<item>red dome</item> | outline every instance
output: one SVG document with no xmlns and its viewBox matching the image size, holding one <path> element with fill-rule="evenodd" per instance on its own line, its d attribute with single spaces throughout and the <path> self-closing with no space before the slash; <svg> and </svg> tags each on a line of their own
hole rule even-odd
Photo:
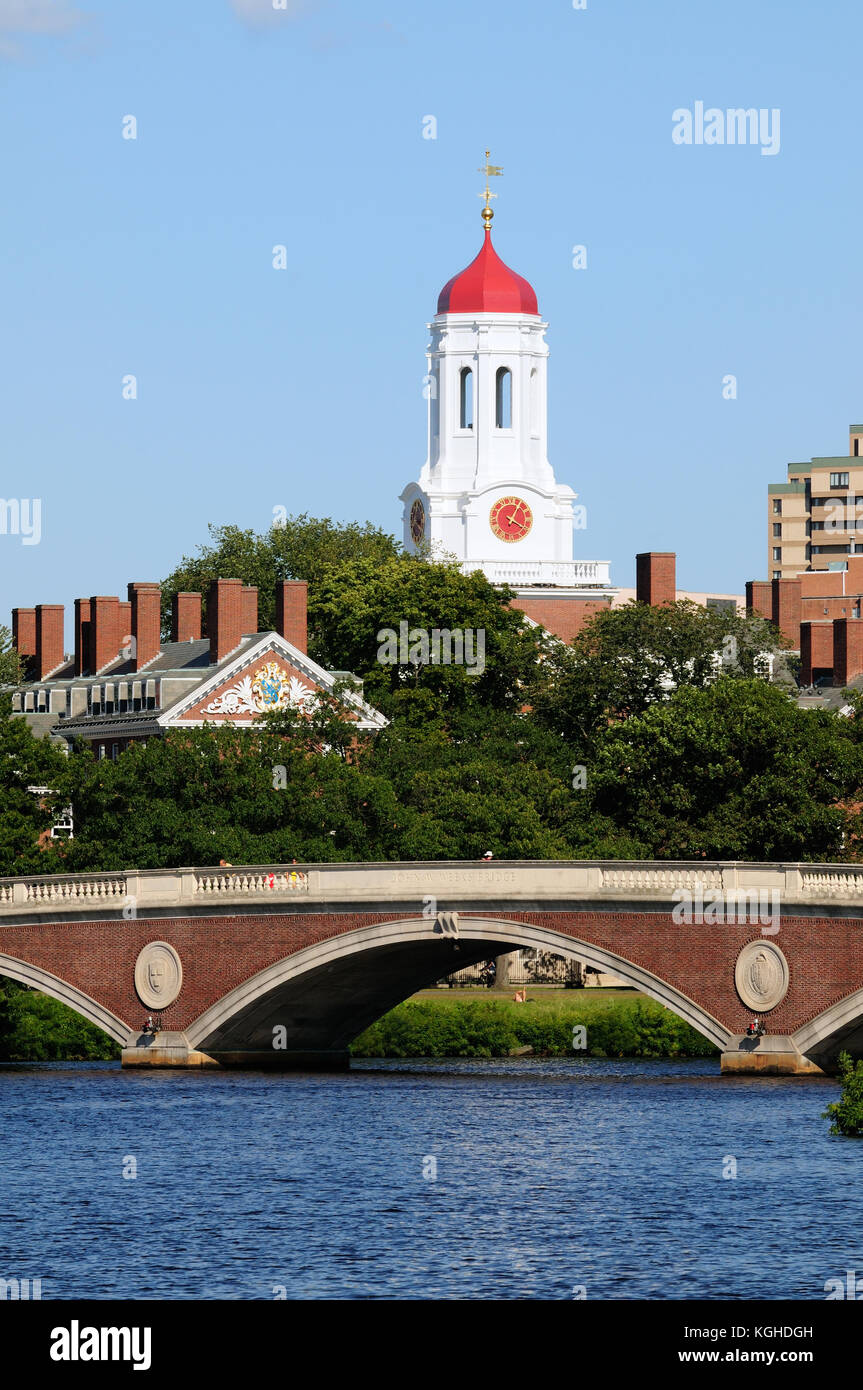
<svg viewBox="0 0 863 1390">
<path fill-rule="evenodd" d="M 437 313 L 508 313 L 538 315 L 536 294 L 530 284 L 504 264 L 492 246 L 490 227 L 486 228 L 483 246 L 471 264 L 448 282 L 439 295 Z"/>
</svg>

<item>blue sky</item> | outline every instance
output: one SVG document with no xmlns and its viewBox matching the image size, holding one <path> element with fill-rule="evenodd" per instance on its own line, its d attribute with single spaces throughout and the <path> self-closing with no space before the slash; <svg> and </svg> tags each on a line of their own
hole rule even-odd
<svg viewBox="0 0 863 1390">
<path fill-rule="evenodd" d="M 77 0 L 0 0 L 3 291 L 0 339 L 1 496 L 42 499 L 41 544 L 0 534 L 0 623 L 12 607 L 125 590 L 127 579 L 159 579 L 206 538 L 208 522 L 267 528 L 275 508 L 377 522 L 400 536 L 400 492 L 425 461 L 425 330 L 442 284 L 474 257 L 481 240 L 478 168 L 487 144 L 506 173 L 497 184 L 495 245 L 506 261 L 533 283 L 549 327 L 549 454 L 557 474 L 588 507 L 588 530 L 575 533 L 577 557 L 611 560 L 613 581 L 632 585 L 636 550 L 676 549 L 680 586 L 728 592 L 765 575 L 765 493 L 791 460 L 847 452 L 847 425 L 863 417 L 861 372 L 860 100 L 855 57 L 863 40 L 863 8 L 853 0 L 723 0 L 591 0 L 579 11 L 567 0 L 436 0 L 436 4 L 312 0 L 275 13 L 270 0 Z M 780 109 L 780 149 L 674 144 L 671 113 L 694 105 Z M 271 268 L 275 244 L 287 246 L 288 269 Z M 573 245 L 587 246 L 587 269 L 572 269 Z M 737 376 L 737 400 L 722 399 L 725 374 Z M 137 400 L 122 399 L 124 375 L 137 377 Z M 124 116 L 137 118 L 137 140 L 122 139 Z M 437 139 L 422 138 L 426 115 L 437 118 Z"/>
</svg>

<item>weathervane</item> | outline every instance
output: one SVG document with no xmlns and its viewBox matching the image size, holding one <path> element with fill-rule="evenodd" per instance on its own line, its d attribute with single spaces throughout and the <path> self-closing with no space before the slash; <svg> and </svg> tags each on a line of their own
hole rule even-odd
<svg viewBox="0 0 863 1390">
<path fill-rule="evenodd" d="M 489 186 L 489 178 L 493 176 L 501 176 L 503 172 L 502 167 L 494 165 L 489 162 L 490 150 L 485 150 L 486 163 L 477 171 L 485 174 L 486 184 L 484 192 L 477 195 L 485 199 L 485 205 L 481 214 L 485 229 L 489 232 L 494 214 L 490 204 L 490 199 L 498 195 L 491 192 Z"/>
</svg>

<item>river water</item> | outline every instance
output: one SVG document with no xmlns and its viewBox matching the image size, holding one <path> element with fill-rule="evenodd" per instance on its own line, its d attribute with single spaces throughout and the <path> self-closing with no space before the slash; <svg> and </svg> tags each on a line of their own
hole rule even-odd
<svg viewBox="0 0 863 1390">
<path fill-rule="evenodd" d="M 574 1059 L 355 1063 L 349 1074 L 311 1076 L 243 1073 L 122 1072 L 116 1063 L 0 1066 L 0 1278 L 42 1279 L 42 1299 L 102 1298 L 243 1299 L 387 1298 L 572 1299 L 692 1298 L 825 1299 L 825 1281 L 863 1269 L 863 1143 L 831 1137 L 820 1113 L 839 1090 L 829 1079 L 722 1079 L 716 1062 Z"/>
</svg>

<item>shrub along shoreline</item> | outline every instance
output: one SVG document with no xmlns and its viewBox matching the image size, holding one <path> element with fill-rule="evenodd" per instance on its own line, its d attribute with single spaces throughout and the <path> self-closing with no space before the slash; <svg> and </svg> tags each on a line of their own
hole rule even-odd
<svg viewBox="0 0 863 1390">
<path fill-rule="evenodd" d="M 522 1005 L 507 999 L 452 1000 L 446 997 L 406 1000 L 360 1035 L 349 1048 L 355 1058 L 462 1057 L 502 1057 L 529 1053 L 541 1057 L 585 1056 L 662 1058 L 707 1057 L 718 1055 L 718 1049 L 693 1028 L 657 1002 L 636 994 L 607 1000 L 586 998 L 580 991 L 572 994 L 572 1002 L 531 998 Z"/>
<path fill-rule="evenodd" d="M 693 1028 L 659 1004 L 635 992 L 563 991 L 530 991 L 526 1004 L 515 1004 L 511 998 L 478 993 L 456 995 L 443 991 L 431 991 L 397 1006 L 360 1035 L 349 1048 L 354 1058 L 503 1057 L 512 1055 L 668 1058 L 717 1056 L 717 1049 Z M 119 1060 L 120 1049 L 106 1034 L 54 999 L 8 980 L 0 982 L 0 1062 L 19 1062 Z"/>
</svg>

